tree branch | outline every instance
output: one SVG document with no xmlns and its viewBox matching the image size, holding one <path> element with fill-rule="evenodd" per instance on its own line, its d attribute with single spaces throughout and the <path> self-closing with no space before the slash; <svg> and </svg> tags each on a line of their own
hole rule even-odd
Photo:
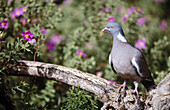
<svg viewBox="0 0 170 110">
<path fill-rule="evenodd" d="M 8 75 L 29 76 L 33 76 L 46 78 L 51 79 L 65 83 L 69 85 L 76 86 L 80 85 L 79 86 L 83 89 L 92 93 L 97 96 L 100 101 L 104 103 L 103 107 L 100 109 L 102 110 L 106 109 L 109 106 L 115 109 L 138 109 L 138 110 L 142 109 L 146 109 L 159 108 L 158 106 L 155 106 L 159 104 L 154 100 L 159 100 L 162 95 L 165 99 L 161 98 L 164 102 L 163 105 L 167 105 L 164 107 L 168 107 L 169 106 L 164 103 L 169 102 L 170 102 L 170 91 L 168 88 L 166 91 L 164 87 L 165 85 L 169 87 L 169 82 L 167 82 L 170 78 L 170 74 L 161 82 L 155 90 L 151 91 L 152 95 L 151 93 L 145 101 L 142 97 L 137 98 L 135 94 L 132 94 L 130 90 L 126 90 L 125 95 L 123 92 L 119 93 L 118 90 L 119 87 L 102 78 L 95 76 L 95 75 L 84 72 L 74 69 L 62 66 L 51 64 L 39 62 L 32 61 L 28 61 L 20 60 L 18 65 L 14 66 L 11 64 L 7 64 L 8 70 Z M 159 95 L 161 94 L 163 89 L 163 94 Z"/>
</svg>

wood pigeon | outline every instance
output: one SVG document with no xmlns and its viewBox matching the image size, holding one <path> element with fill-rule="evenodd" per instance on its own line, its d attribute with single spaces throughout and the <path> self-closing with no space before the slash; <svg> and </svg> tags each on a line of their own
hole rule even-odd
<svg viewBox="0 0 170 110">
<path fill-rule="evenodd" d="M 106 27 L 101 31 L 107 31 L 112 34 L 113 38 L 113 44 L 111 52 L 109 56 L 109 63 L 111 66 L 113 71 L 119 75 L 124 79 L 124 83 L 120 86 L 120 90 L 123 86 L 124 90 L 126 85 L 126 80 L 128 80 L 134 83 L 135 87 L 136 88 L 132 91 L 138 95 L 139 96 L 137 88 L 138 88 L 138 84 L 141 82 L 148 91 L 155 85 L 154 81 L 148 68 L 147 63 L 141 51 L 133 46 L 129 43 L 127 41 L 124 35 L 124 33 L 121 27 L 118 23 L 114 22 L 109 22 Z"/>
</svg>

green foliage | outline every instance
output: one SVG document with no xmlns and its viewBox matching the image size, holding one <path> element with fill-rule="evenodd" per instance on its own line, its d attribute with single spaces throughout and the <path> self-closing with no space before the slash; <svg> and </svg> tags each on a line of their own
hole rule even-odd
<svg viewBox="0 0 170 110">
<path fill-rule="evenodd" d="M 108 63 L 108 57 L 112 47 L 112 37 L 106 33 L 101 33 L 101 31 L 106 25 L 110 16 L 114 17 L 116 22 L 120 23 L 127 39 L 134 46 L 138 38 L 139 39 L 146 39 L 146 49 L 142 51 L 147 61 L 153 77 L 156 83 L 159 83 L 170 71 L 170 41 L 169 37 L 170 33 L 169 22 L 169 0 L 164 0 L 164 2 L 155 2 L 155 0 L 140 0 L 136 1 L 128 0 L 124 1 L 116 0 L 100 0 L 102 1 L 92 0 L 88 1 L 84 0 L 54 0 L 0 0 L 0 22 L 3 20 L 8 20 L 8 28 L 6 29 L 0 27 L 0 85 L 7 90 L 6 95 L 14 99 L 14 105 L 19 109 L 64 109 L 97 109 L 97 99 L 86 92 L 74 87 L 68 92 L 66 92 L 69 88 L 53 81 L 47 81 L 43 79 L 37 79 L 33 82 L 32 78 L 12 77 L 6 76 L 7 66 L 8 62 L 15 65 L 19 59 L 32 60 L 36 60 L 70 67 L 96 74 L 99 71 L 103 72 L 102 78 L 117 81 L 117 83 L 122 83 L 123 79 L 116 74 L 113 73 L 109 64 Z M 126 21 L 122 21 L 122 16 L 128 13 L 128 7 L 139 7 L 144 13 L 143 15 L 136 11 L 135 10 Z M 11 19 L 11 12 L 18 8 L 22 8 L 27 5 L 27 11 L 20 16 L 13 19 Z M 30 43 L 20 34 L 29 30 L 34 34 L 35 43 Z M 142 27 L 137 24 L 137 19 L 142 17 L 146 17 L 146 22 Z M 166 20 L 167 24 L 168 24 L 166 30 L 161 30 L 159 26 L 162 20 Z M 83 57 L 77 54 L 77 50 L 83 50 L 87 56 Z M 55 42 L 54 49 L 50 50 L 51 47 L 47 44 L 52 40 Z M 20 20 L 23 18 L 28 18 L 24 25 Z M 58 38 L 52 39 L 53 34 L 59 35 L 61 39 Z M 42 27 L 47 30 L 47 34 L 42 33 Z M 139 91 L 143 92 L 143 87 L 139 86 Z M 5 107 L 0 104 L 0 109 Z M 111 11 L 108 11 L 110 7 Z"/>
<path fill-rule="evenodd" d="M 35 107 L 31 104 L 30 103 L 30 97 L 33 93 L 34 91 L 35 93 L 36 89 L 35 87 L 32 87 L 27 83 L 23 81 L 17 81 L 15 77 L 10 78 L 11 83 L 10 81 L 9 83 L 9 80 L 5 80 L 3 79 L 7 79 L 3 77 L 0 81 L 0 90 L 3 91 L 5 91 L 6 94 L 3 94 L 3 92 L 0 93 L 2 93 L 1 96 L 4 97 L 4 102 L 8 102 L 9 104 L 7 105 L 11 106 L 12 102 L 12 101 L 9 100 L 11 100 L 10 97 L 14 97 L 13 98 L 12 100 L 13 100 L 15 105 L 19 105 L 15 107 L 17 108 L 15 109 L 19 109 L 21 108 L 27 110 L 33 110 L 34 108 Z M 11 82 L 14 81 L 16 82 Z"/>
<path fill-rule="evenodd" d="M 14 83 L 12 84 L 14 84 L 12 88 L 8 88 L 10 93 L 11 91 L 13 96 L 14 96 L 14 100 L 18 100 L 14 102 L 16 103 L 14 104 L 19 105 L 17 108 L 18 109 L 21 107 L 26 110 L 33 110 L 34 108 L 30 103 L 30 97 L 35 90 L 36 88 L 33 87 L 32 89 L 29 84 L 25 82 L 21 81 L 20 82 Z"/>
<path fill-rule="evenodd" d="M 57 103 L 57 99 L 56 101 L 57 95 L 57 94 L 54 87 L 54 84 L 56 84 L 56 81 L 47 81 L 46 84 L 45 88 L 40 91 L 40 93 L 35 94 L 31 96 L 31 101 L 29 102 L 33 105 L 37 105 L 35 107 L 35 109 L 45 108 L 43 109 L 56 109 L 58 108 Z M 53 107 L 49 106 L 51 105 L 55 105 Z"/>
<path fill-rule="evenodd" d="M 73 88 L 69 90 L 66 95 L 68 96 L 65 98 L 64 99 L 65 103 L 61 108 L 61 110 L 76 110 L 74 109 L 79 110 L 96 110 L 98 108 L 97 105 L 97 97 L 92 97 L 92 96 L 88 94 L 88 92 L 81 90 L 80 89 L 79 85 L 78 88 L 72 87 Z"/>
<path fill-rule="evenodd" d="M 153 57 L 152 56 L 153 60 L 152 58 L 153 65 L 153 69 L 158 71 L 159 70 L 163 70 L 167 69 L 168 65 L 164 62 L 168 62 L 168 59 L 170 51 L 170 38 L 169 40 L 167 36 L 165 36 L 161 39 L 158 39 L 160 40 L 154 42 L 154 46 L 151 50 L 151 54 Z"/>
<path fill-rule="evenodd" d="M 26 43 L 23 39 L 16 38 L 18 39 L 14 42 L 13 43 L 9 42 L 5 42 L 5 41 L 1 43 L 7 44 L 6 45 L 6 46 L 8 49 L 9 50 L 3 49 L 1 54 L 0 52 L 0 59 L 6 59 L 7 63 L 8 62 L 12 59 L 17 60 L 19 60 L 25 52 L 30 52 L 32 53 L 31 49 L 30 51 L 31 47 L 30 45 L 27 41 Z"/>
</svg>

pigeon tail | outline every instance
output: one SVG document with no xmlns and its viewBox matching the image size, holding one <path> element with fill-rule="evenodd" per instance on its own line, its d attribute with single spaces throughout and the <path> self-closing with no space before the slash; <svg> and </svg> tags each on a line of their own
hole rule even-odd
<svg viewBox="0 0 170 110">
<path fill-rule="evenodd" d="M 150 79 L 145 79 L 141 81 L 141 82 L 147 90 L 148 91 L 149 91 L 155 87 L 156 86 L 154 81 L 152 77 L 148 78 Z"/>
</svg>

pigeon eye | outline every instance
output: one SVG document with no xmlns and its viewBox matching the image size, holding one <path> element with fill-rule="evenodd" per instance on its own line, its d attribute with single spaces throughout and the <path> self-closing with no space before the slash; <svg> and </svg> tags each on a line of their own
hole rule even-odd
<svg viewBox="0 0 170 110">
<path fill-rule="evenodd" d="M 110 27 L 113 28 L 113 26 Z"/>
</svg>

